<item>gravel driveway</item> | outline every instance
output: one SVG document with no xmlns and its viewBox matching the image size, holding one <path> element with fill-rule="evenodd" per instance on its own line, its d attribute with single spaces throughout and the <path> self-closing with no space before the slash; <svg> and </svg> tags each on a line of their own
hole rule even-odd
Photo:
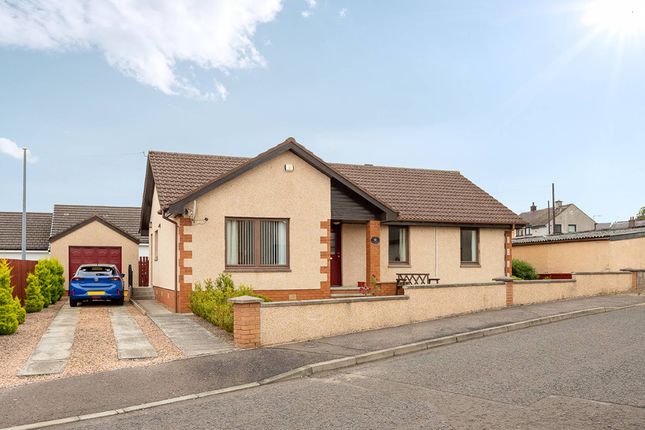
<svg viewBox="0 0 645 430">
<path fill-rule="evenodd" d="M 129 360 L 118 360 L 116 345 L 112 329 L 109 311 L 111 304 L 89 304 L 80 306 L 80 318 L 76 330 L 71 356 L 63 373 L 55 375 L 21 377 L 15 376 L 26 361 L 51 322 L 66 301 L 62 300 L 39 313 L 27 314 L 27 320 L 14 335 L 0 337 L 0 388 L 15 386 L 38 381 L 98 372 L 127 367 L 147 366 L 182 358 L 182 353 L 150 319 L 137 311 L 133 306 L 126 304 L 126 308 L 137 322 L 159 355 L 152 359 Z"/>
</svg>

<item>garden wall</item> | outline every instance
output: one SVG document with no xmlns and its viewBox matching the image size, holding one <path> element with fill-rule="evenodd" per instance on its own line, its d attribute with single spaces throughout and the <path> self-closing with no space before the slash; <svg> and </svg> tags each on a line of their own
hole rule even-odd
<svg viewBox="0 0 645 430">
<path fill-rule="evenodd" d="M 253 315 L 249 316 L 248 309 L 235 315 L 235 324 L 246 328 L 245 336 L 257 334 L 257 339 L 246 345 L 272 345 L 313 339 L 387 327 L 397 326 L 449 316 L 530 303 L 540 303 L 579 297 L 626 292 L 636 288 L 636 277 L 630 272 L 601 272 L 597 273 L 576 273 L 573 280 L 510 281 L 510 280 L 486 283 L 409 286 L 404 288 L 405 294 L 401 296 L 368 297 L 263 303 L 257 303 Z M 241 316 L 253 319 L 253 324 L 247 324 Z"/>
</svg>

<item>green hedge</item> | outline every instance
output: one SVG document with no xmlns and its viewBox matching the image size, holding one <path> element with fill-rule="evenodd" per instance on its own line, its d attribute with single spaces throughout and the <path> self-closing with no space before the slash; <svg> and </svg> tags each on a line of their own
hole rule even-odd
<svg viewBox="0 0 645 430">
<path fill-rule="evenodd" d="M 539 279 L 535 269 L 530 263 L 517 259 L 513 259 L 512 264 L 512 275 L 517 278 L 523 280 L 532 280 Z"/>
<path fill-rule="evenodd" d="M 230 273 L 221 273 L 215 280 L 209 279 L 204 280 L 203 286 L 200 282 L 195 283 L 195 288 L 190 295 L 190 308 L 193 313 L 201 317 L 215 325 L 224 329 L 229 332 L 233 332 L 233 305 L 227 301 L 230 298 L 247 295 L 261 298 L 265 301 L 271 301 L 266 297 L 254 293 L 251 287 L 243 285 L 236 289 Z"/>
<path fill-rule="evenodd" d="M 0 335 L 8 335 L 16 332 L 19 324 L 24 322 L 24 310 L 21 306 L 19 300 L 14 298 L 12 293 L 13 289 L 11 285 L 11 273 L 12 269 L 8 264 L 7 260 L 3 259 L 0 262 Z"/>
</svg>

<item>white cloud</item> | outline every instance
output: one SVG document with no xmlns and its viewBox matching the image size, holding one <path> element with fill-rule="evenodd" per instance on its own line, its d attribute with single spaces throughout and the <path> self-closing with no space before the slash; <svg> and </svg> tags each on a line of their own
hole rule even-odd
<svg viewBox="0 0 645 430">
<path fill-rule="evenodd" d="M 341 18 L 346 16 L 348 11 L 347 10 L 346 8 L 342 8 L 339 12 L 339 15 Z"/>
<path fill-rule="evenodd" d="M 21 160 L 23 159 L 23 149 L 14 142 L 7 138 L 0 138 L 0 153 L 8 155 L 16 159 Z M 38 161 L 37 157 L 33 157 L 29 149 L 27 152 L 27 161 L 30 163 L 34 163 Z"/>
<path fill-rule="evenodd" d="M 226 87 L 222 84 L 216 80 L 215 83 L 215 87 L 218 94 L 220 98 L 224 101 L 226 101 L 228 96 L 228 91 Z"/>
<path fill-rule="evenodd" d="M 305 18 L 309 18 L 313 13 L 313 8 L 314 10 L 317 6 L 317 0 L 304 0 L 307 5 L 308 9 L 304 11 L 301 12 L 301 15 Z"/>
<path fill-rule="evenodd" d="M 281 0 L 213 0 L 209 1 L 189 0 L 182 1 L 168 0 L 106 0 L 102 1 L 84 0 L 32 0 L 28 2 L 0 2 L 0 45 L 8 45 L 40 50 L 66 51 L 75 50 L 96 50 L 102 53 L 110 65 L 127 75 L 166 94 L 212 99 L 219 95 L 210 90 L 202 91 L 194 80 L 180 74 L 177 67 L 182 64 L 193 64 L 206 71 L 240 69 L 265 66 L 265 60 L 255 47 L 252 39 L 258 24 L 272 21 L 281 8 Z"/>
</svg>

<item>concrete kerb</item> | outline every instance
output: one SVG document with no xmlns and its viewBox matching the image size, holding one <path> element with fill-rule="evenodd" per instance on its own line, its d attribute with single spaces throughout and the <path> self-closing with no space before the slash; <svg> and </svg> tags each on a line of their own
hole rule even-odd
<svg viewBox="0 0 645 430">
<path fill-rule="evenodd" d="M 147 311 L 134 299 L 131 298 L 130 301 L 133 305 L 141 314 L 145 316 L 147 315 Z"/>
<path fill-rule="evenodd" d="M 486 337 L 526 328 L 600 313 L 626 309 L 645 305 L 644 303 L 618 307 L 600 307 L 559 314 L 513 323 L 447 336 L 395 347 L 303 366 L 260 381 L 194 394 L 188 395 L 106 411 L 4 428 L 0 430 L 25 430 L 36 429 L 117 415 L 137 411 L 144 410 L 175 403 L 234 392 L 298 378 L 311 376 L 317 373 L 335 370 L 412 353 L 478 338 Z"/>
</svg>

